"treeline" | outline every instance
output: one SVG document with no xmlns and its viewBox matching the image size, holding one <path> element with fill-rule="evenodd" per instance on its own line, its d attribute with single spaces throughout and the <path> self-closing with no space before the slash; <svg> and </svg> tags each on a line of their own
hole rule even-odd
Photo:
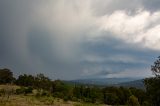
<svg viewBox="0 0 160 106">
<path fill-rule="evenodd" d="M 19 75 L 17 79 L 16 80 L 13 76 L 13 73 L 8 69 L 0 69 L 0 84 L 5 84 L 10 83 L 15 84 L 21 86 L 21 88 L 16 90 L 16 94 L 25 94 L 32 93 L 33 88 L 34 89 L 37 89 L 38 92 L 37 92 L 36 96 L 51 96 L 59 98 L 61 98 L 65 101 L 72 100 L 70 101 L 86 102 L 102 104 L 116 105 L 120 105 L 133 104 L 130 106 L 139 106 L 141 105 L 146 106 L 150 103 L 146 102 L 148 101 L 148 96 L 147 98 L 146 92 L 140 89 L 133 88 L 115 87 L 104 87 L 104 88 L 96 86 L 69 84 L 64 82 L 60 80 L 57 80 L 53 81 L 47 77 L 42 74 L 38 74 L 34 76 L 25 74 L 23 75 Z"/>
<path fill-rule="evenodd" d="M 54 97 L 63 99 L 65 101 L 72 100 L 70 101 L 87 102 L 100 104 L 117 105 L 140 106 L 160 106 L 160 58 L 158 58 L 152 67 L 151 71 L 155 74 L 155 77 L 145 79 L 144 82 L 146 89 L 144 90 L 131 87 L 130 88 L 120 87 L 101 87 L 90 85 L 69 84 L 64 82 L 64 81 L 59 80 L 55 80 L 53 81 L 47 77 L 43 74 L 38 74 L 34 76 L 32 75 L 28 75 L 26 74 L 18 76 L 18 78 L 17 79 L 13 77 L 13 73 L 8 69 L 0 69 L 0 84 L 5 84 L 10 83 L 15 84 L 21 86 L 21 88 L 16 90 L 16 94 L 25 94 L 32 93 L 32 91 L 36 89 L 38 91 L 35 96 L 52 96 Z"/>
</svg>

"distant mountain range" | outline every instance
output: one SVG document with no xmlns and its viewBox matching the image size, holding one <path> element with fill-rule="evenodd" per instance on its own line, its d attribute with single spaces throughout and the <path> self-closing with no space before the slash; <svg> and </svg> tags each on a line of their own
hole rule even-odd
<svg viewBox="0 0 160 106">
<path fill-rule="evenodd" d="M 80 79 L 68 81 L 68 82 L 76 84 L 85 84 L 92 85 L 107 86 L 118 86 L 131 87 L 142 88 L 142 89 L 144 88 L 143 79 L 129 78 L 96 78 L 94 79 Z"/>
<path fill-rule="evenodd" d="M 120 83 L 115 85 L 116 86 L 130 87 L 134 87 L 142 89 L 145 89 L 144 82 L 143 84 L 143 79 L 139 80 L 137 80 L 133 81 Z"/>
</svg>

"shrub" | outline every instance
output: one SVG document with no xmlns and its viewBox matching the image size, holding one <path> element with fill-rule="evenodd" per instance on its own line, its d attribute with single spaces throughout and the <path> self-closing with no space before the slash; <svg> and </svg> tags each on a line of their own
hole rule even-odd
<svg viewBox="0 0 160 106">
<path fill-rule="evenodd" d="M 0 96 L 4 95 L 5 94 L 5 90 L 4 89 L 0 89 Z"/>
<path fill-rule="evenodd" d="M 41 96 L 49 96 L 50 94 L 46 91 L 43 90 L 41 93 Z"/>
<path fill-rule="evenodd" d="M 70 99 L 69 98 L 68 96 L 64 96 L 63 100 L 66 102 Z"/>
<path fill-rule="evenodd" d="M 140 106 L 140 105 L 137 98 L 133 95 L 132 95 L 129 97 L 128 106 Z"/>
<path fill-rule="evenodd" d="M 27 89 L 26 87 L 24 93 L 27 94 L 32 93 L 33 89 L 32 87 L 28 87 Z"/>
<path fill-rule="evenodd" d="M 41 95 L 38 91 L 35 96 L 38 98 L 42 96 Z"/>
<path fill-rule="evenodd" d="M 26 88 L 22 87 L 17 89 L 16 90 L 16 94 L 24 94 L 24 89 Z"/>
<path fill-rule="evenodd" d="M 34 90 L 30 87 L 24 88 L 26 87 L 23 87 L 16 89 L 16 94 L 27 94 L 32 93 L 32 90 Z"/>
</svg>

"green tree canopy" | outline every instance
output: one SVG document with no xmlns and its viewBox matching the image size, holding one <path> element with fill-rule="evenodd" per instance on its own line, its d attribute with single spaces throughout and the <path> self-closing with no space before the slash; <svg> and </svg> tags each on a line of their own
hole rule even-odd
<svg viewBox="0 0 160 106">
<path fill-rule="evenodd" d="M 13 73 L 8 69 L 0 69 L 0 84 L 12 83 L 10 82 L 12 82 L 14 78 L 13 77 Z"/>
<path fill-rule="evenodd" d="M 129 106 L 140 106 L 139 101 L 138 103 L 138 98 L 133 95 L 132 94 L 129 98 L 128 103 Z"/>
<path fill-rule="evenodd" d="M 17 78 L 16 83 L 17 85 L 24 86 L 34 86 L 34 81 L 35 83 L 34 78 L 35 80 L 34 76 L 25 74 L 23 75 L 21 75 Z"/>
<path fill-rule="evenodd" d="M 37 76 L 35 78 L 35 84 L 36 88 L 45 89 L 46 90 L 50 90 L 51 86 L 52 83 L 50 79 L 43 74 L 39 73 L 41 74 L 37 74 Z"/>
</svg>

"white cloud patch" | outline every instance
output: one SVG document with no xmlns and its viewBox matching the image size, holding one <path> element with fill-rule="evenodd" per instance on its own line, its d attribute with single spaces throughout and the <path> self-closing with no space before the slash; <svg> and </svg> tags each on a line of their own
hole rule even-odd
<svg viewBox="0 0 160 106">
<path fill-rule="evenodd" d="M 98 22 L 100 26 L 100 30 L 105 31 L 107 31 L 112 33 L 115 35 L 112 37 L 115 37 L 119 39 L 121 39 L 128 43 L 136 43 L 141 45 L 139 46 L 145 47 L 156 50 L 160 50 L 160 26 L 160 12 L 156 12 L 152 13 L 148 11 L 144 10 L 138 10 L 135 15 L 130 15 L 130 13 L 126 11 L 121 10 L 117 10 L 119 11 L 116 11 L 110 15 L 106 15 L 101 17 L 98 21 Z"/>
</svg>

